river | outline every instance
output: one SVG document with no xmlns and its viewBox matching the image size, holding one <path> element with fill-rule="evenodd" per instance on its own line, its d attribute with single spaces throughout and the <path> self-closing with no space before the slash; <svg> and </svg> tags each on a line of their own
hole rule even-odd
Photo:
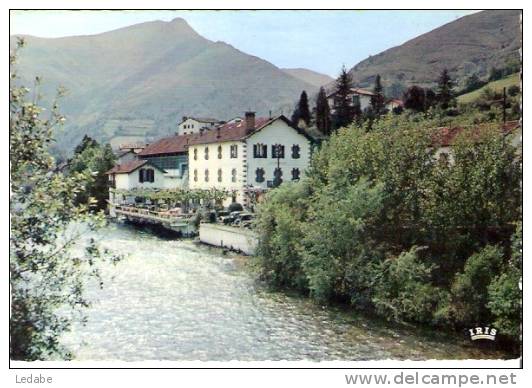
<svg viewBox="0 0 532 388">
<path fill-rule="evenodd" d="M 119 264 L 102 266 L 104 289 L 88 284 L 87 295 L 92 304 L 87 311 L 87 323 L 74 322 L 72 331 L 63 336 L 62 343 L 72 350 L 77 360 L 120 360 L 129 361 L 152 360 L 205 360 L 217 361 L 240 360 L 351 360 L 408 359 L 412 360 L 501 358 L 502 354 L 489 350 L 480 349 L 457 334 L 441 333 L 437 331 L 408 328 L 367 318 L 347 308 L 320 306 L 305 298 L 268 290 L 256 282 L 244 263 L 248 259 L 197 244 L 191 240 L 169 240 L 127 225 L 111 225 L 98 233 L 103 246 L 127 255 Z"/>
</svg>

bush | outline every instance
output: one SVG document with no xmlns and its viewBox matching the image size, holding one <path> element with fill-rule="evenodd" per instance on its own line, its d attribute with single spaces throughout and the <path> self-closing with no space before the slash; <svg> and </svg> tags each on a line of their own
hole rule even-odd
<svg viewBox="0 0 532 388">
<path fill-rule="evenodd" d="M 520 87 L 516 85 L 513 85 L 508 88 L 508 92 L 509 96 L 517 96 L 520 92 Z"/>
<path fill-rule="evenodd" d="M 228 210 L 229 212 L 238 211 L 243 211 L 243 207 L 240 203 L 234 202 L 228 206 Z"/>
<path fill-rule="evenodd" d="M 522 280 L 522 225 L 520 222 L 512 239 L 512 255 L 511 259 L 505 266 L 504 271 L 491 282 L 488 288 L 488 307 L 494 318 L 493 325 L 498 329 L 501 334 L 515 338 L 519 338 L 521 331 L 521 325 L 522 295 L 519 285 Z"/>
<path fill-rule="evenodd" d="M 440 163 L 435 156 L 435 149 L 426 147 L 434 138 L 432 128 L 443 126 L 467 126 L 462 117 L 449 117 L 439 108 L 421 114 L 389 115 L 374 121 L 369 131 L 363 123 L 340 129 L 313 154 L 307 177 L 297 184 L 286 184 L 268 194 L 258 213 L 259 244 L 256 261 L 261 278 L 273 285 L 300 290 L 321 303 L 335 300 L 349 303 L 361 310 L 374 312 L 389 319 L 461 327 L 475 322 L 484 325 L 497 321 L 514 338 L 519 321 L 515 314 L 518 304 L 511 301 L 515 294 L 515 278 L 520 272 L 509 267 L 508 247 L 513 230 L 511 224 L 521 217 L 521 165 L 517 151 L 501 133 L 497 124 L 467 129 L 457 137 L 448 163 Z M 480 112 L 475 112 L 469 120 L 480 120 Z"/>
<path fill-rule="evenodd" d="M 259 239 L 255 261 L 261 279 L 265 280 L 274 287 L 288 287 L 303 291 L 307 291 L 307 282 L 301 268 L 301 260 L 302 221 L 305 216 L 307 207 L 305 201 L 310 193 L 310 188 L 305 180 L 293 183 L 286 183 L 268 193 L 265 202 L 258 207 L 256 228 L 259 232 Z"/>
<path fill-rule="evenodd" d="M 403 252 L 397 257 L 385 260 L 380 266 L 380 276 L 375 286 L 375 294 L 372 299 L 377 312 L 381 315 L 391 320 L 400 321 L 406 320 L 427 323 L 433 321 L 433 315 L 441 299 L 441 290 L 433 286 L 431 281 L 433 268 L 424 263 L 418 256 L 419 248 L 414 246 L 409 251 Z"/>
<path fill-rule="evenodd" d="M 487 246 L 467 259 L 464 269 L 462 273 L 457 274 L 451 288 L 454 308 L 454 319 L 463 326 L 485 325 L 490 321 L 486 307 L 488 299 L 488 287 L 499 272 L 503 262 L 503 253 L 501 248 L 496 246 L 488 245 Z"/>
</svg>

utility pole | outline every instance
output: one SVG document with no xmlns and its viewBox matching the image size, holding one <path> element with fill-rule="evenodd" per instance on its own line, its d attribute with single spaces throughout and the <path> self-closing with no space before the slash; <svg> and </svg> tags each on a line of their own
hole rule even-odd
<svg viewBox="0 0 532 388">
<path fill-rule="evenodd" d="M 276 150 L 277 158 L 277 170 L 279 175 L 280 173 L 280 158 L 281 144 L 278 143 L 274 145 L 274 149 Z M 280 180 L 281 180 L 280 176 L 275 175 L 275 172 L 274 175 L 274 187 L 278 187 L 280 184 Z"/>
</svg>

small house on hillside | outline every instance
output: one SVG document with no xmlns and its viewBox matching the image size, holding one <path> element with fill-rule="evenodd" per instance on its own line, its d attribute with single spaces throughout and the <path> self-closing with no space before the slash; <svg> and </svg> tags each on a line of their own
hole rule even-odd
<svg viewBox="0 0 532 388">
<path fill-rule="evenodd" d="M 370 107 L 371 101 L 371 97 L 375 94 L 368 90 L 363 89 L 359 88 L 352 88 L 349 96 L 351 105 L 355 107 L 358 103 L 362 111 Z M 335 111 L 334 110 L 335 101 L 336 95 L 336 91 L 327 96 L 328 103 L 331 108 L 331 112 Z"/>
<path fill-rule="evenodd" d="M 195 133 L 198 133 L 202 130 L 208 130 L 213 128 L 219 125 L 223 124 L 223 122 L 214 118 L 208 118 L 190 117 L 184 116 L 178 126 L 176 135 L 183 135 Z"/>
<path fill-rule="evenodd" d="M 441 127 L 435 129 L 431 137 L 431 143 L 430 148 L 436 149 L 435 158 L 439 160 L 446 160 L 453 164 L 452 148 L 458 137 L 464 130 L 464 127 Z M 517 147 L 522 144 L 522 124 L 518 121 L 510 121 L 501 125 L 500 130 L 502 135 L 508 138 L 510 143 L 514 146 Z M 480 135 L 481 132 L 485 126 L 481 125 L 474 128 L 473 133 L 474 136 Z"/>
</svg>

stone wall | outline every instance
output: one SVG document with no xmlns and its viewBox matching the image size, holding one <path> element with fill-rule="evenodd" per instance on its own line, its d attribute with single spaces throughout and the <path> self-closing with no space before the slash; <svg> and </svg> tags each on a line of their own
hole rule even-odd
<svg viewBox="0 0 532 388">
<path fill-rule="evenodd" d="M 248 255 L 253 255 L 257 245 L 257 237 L 255 233 L 246 229 L 235 227 L 216 224 L 209 224 L 205 223 L 200 225 L 199 230 L 199 237 L 201 242 L 211 245 L 226 248 L 237 251 L 240 251 Z"/>
</svg>

